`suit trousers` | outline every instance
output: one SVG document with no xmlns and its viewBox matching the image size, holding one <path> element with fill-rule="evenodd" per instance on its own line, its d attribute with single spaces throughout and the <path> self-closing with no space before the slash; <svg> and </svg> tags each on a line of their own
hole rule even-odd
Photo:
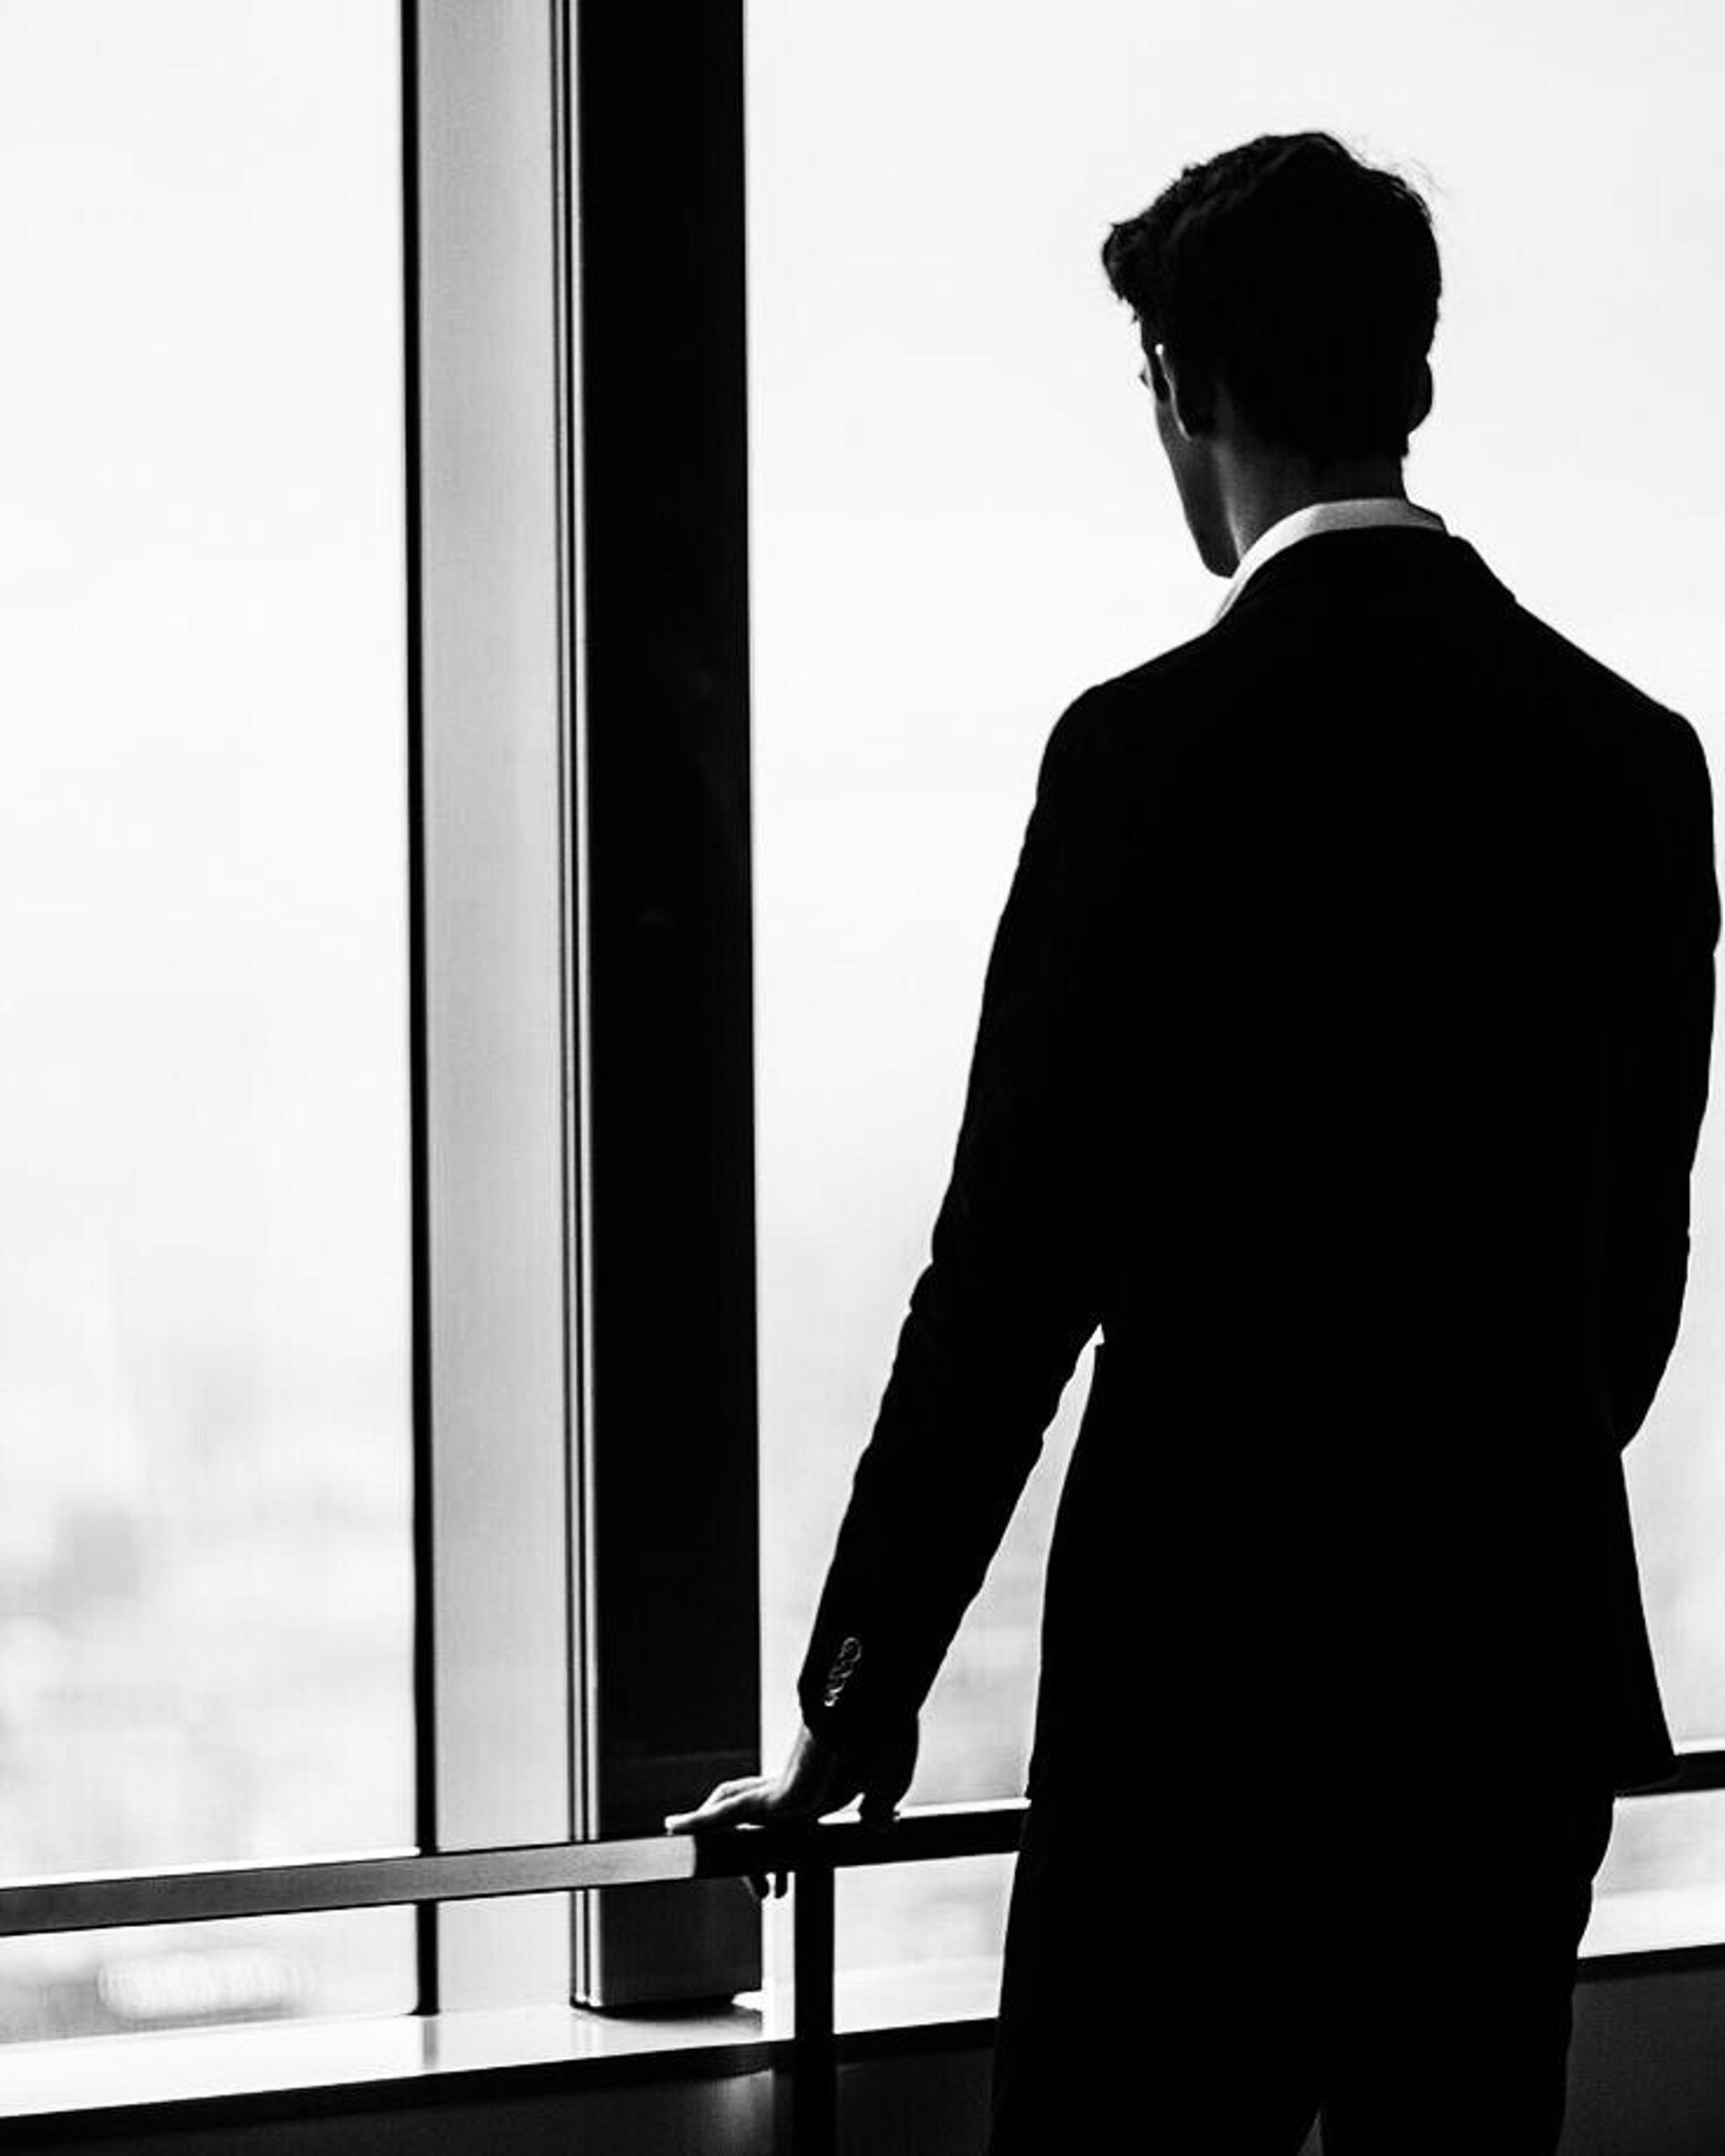
<svg viewBox="0 0 1725 2156">
<path fill-rule="evenodd" d="M 1214 1798 L 1198 1783 L 1183 1803 L 1135 1797 L 1126 1775 L 1108 1800 L 1036 1796 L 1026 1823 L 1008 1921 L 988 2156 L 1105 2150 L 1296 2156 L 1318 2117 L 1327 2156 L 1551 2156 L 1561 2136 L 1576 1953 L 1611 1827 L 1612 1792 L 1597 1776 L 1537 1772 L 1437 1789 L 1425 1778 L 1352 1777 L 1322 1793 L 1277 1789 L 1273 1778 Z"/>
</svg>

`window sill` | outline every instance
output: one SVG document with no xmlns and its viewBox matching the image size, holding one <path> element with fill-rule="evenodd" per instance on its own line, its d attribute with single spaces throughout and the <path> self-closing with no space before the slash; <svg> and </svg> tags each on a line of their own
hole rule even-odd
<svg viewBox="0 0 1725 2156">
<path fill-rule="evenodd" d="M 783 1989 L 723 2009 L 686 2013 L 608 2015 L 557 2007 L 452 2012 L 435 2016 L 371 2016 L 168 2030 L 14 2045 L 0 2049 L 0 2123 L 41 2122 L 59 2134 L 202 2127 L 282 2115 L 411 2106 L 460 2094 L 498 2097 L 526 2090 L 682 2079 L 721 2078 L 789 2065 L 792 2000 Z M 984 2041 L 991 2035 L 999 1965 L 984 1959 L 839 1976 L 836 2000 L 841 2053 Z"/>
<path fill-rule="evenodd" d="M 789 2066 L 792 2014 L 790 1988 L 751 1994 L 728 2010 L 611 2015 L 553 2007 L 279 2021 L 57 2040 L 0 2046 L 0 2123 L 37 2123 L 66 2138 L 141 2128 L 193 2128 L 279 2116 L 403 2107 L 462 2095 L 495 2098 L 523 2091 L 727 2077 Z M 842 2056 L 991 2041 L 1000 1967 L 995 1957 L 839 1974 L 835 2007 Z M 1685 1891 L 1600 1895 L 1583 1949 L 1581 1981 L 1720 1958 L 1725 1931 L 1725 1895 Z"/>
</svg>

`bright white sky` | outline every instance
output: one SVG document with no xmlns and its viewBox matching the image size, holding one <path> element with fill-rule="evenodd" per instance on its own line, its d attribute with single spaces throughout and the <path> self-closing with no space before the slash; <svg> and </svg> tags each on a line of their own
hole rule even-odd
<svg viewBox="0 0 1725 2156">
<path fill-rule="evenodd" d="M 406 722 L 399 12 L 393 0 L 0 0 L 0 1709 L 10 1763 L 0 1800 L 0 1869 L 56 1871 L 400 1842 L 412 1817 Z M 405 1982 L 399 1941 L 291 1921 L 319 2001 Z M 44 1953 L 24 1941 L 0 1952 L 8 1987 L 41 1981 Z M 80 1558 L 92 1517 L 139 1562 Z M 88 1940 L 59 1957 L 93 1977 Z"/>
<path fill-rule="evenodd" d="M 405 1458 L 406 1237 L 406 843 L 399 74 L 396 11 L 386 0 L 0 0 L 0 431 L 6 490 L 0 535 L 4 783 L 0 789 L 0 1441 L 9 1490 L 62 1471 L 113 1490 L 137 1436 L 128 1409 L 159 1377 L 172 1423 L 188 1365 L 220 1373 L 264 1416 L 305 1390 L 356 1391 Z"/>
</svg>

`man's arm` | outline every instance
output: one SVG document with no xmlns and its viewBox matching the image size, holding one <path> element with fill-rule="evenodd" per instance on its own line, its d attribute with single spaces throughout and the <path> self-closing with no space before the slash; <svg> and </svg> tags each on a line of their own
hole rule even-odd
<svg viewBox="0 0 1725 2156">
<path fill-rule="evenodd" d="M 1110 1074 L 1104 1047 L 1110 916 L 1094 706 L 1081 697 L 1050 735 L 1014 879 L 993 944 L 954 1164 L 933 1231 L 930 1259 L 914 1287 L 872 1435 L 858 1466 L 798 1684 L 806 1728 L 840 1756 L 898 1756 L 962 1614 L 982 1582 L 1083 1345 L 1099 1321 L 1106 1269 L 1098 1139 Z"/>
<path fill-rule="evenodd" d="M 720 1785 L 697 1809 L 667 1818 L 668 1832 L 818 1816 L 862 1796 L 864 1819 L 889 1819 L 915 1767 L 919 1709 L 964 1610 L 980 1585 L 1084 1342 L 1097 1326 L 1110 1261 L 1103 1240 L 1101 1133 L 1112 1074 L 1104 1046 L 1110 975 L 1104 788 L 1100 773 L 1092 693 L 1071 706 L 1050 734 L 1013 885 L 995 936 L 952 1172 L 933 1227 L 930 1259 L 915 1285 L 871 1438 L 858 1466 L 798 1686 L 805 1726 L 781 1772 Z"/>
<path fill-rule="evenodd" d="M 1606 1374 L 1614 1428 L 1620 1445 L 1626 1445 L 1644 1423 L 1676 1339 L 1688 1269 L 1691 1169 L 1706 1100 L 1714 996 L 1714 949 L 1721 926 L 1713 861 L 1711 793 L 1705 759 L 1693 729 L 1677 720 L 1666 796 L 1656 830 L 1651 932 L 1645 965 L 1633 985 L 1618 1072 L 1614 1124 L 1611 1208 L 1607 1229 Z"/>
</svg>

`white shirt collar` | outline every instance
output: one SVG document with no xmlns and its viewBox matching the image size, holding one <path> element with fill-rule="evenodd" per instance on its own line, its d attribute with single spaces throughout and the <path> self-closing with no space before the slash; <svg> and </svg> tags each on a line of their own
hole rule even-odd
<svg viewBox="0 0 1725 2156">
<path fill-rule="evenodd" d="M 1441 517 L 1399 497 L 1370 497 L 1311 503 L 1286 516 L 1265 529 L 1242 556 L 1224 594 L 1211 625 L 1224 617 L 1251 578 L 1264 563 L 1290 545 L 1314 534 L 1381 526 L 1429 530 L 1443 535 L 1447 530 Z"/>
</svg>

